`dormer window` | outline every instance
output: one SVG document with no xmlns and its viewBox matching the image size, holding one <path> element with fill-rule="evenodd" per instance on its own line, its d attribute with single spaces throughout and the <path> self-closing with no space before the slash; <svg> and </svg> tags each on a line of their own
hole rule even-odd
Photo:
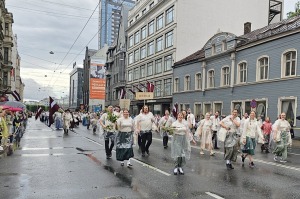
<svg viewBox="0 0 300 199">
<path fill-rule="evenodd" d="M 215 44 L 212 44 L 212 55 L 215 55 L 216 53 L 216 48 Z"/>
<path fill-rule="evenodd" d="M 222 43 L 222 47 L 223 51 L 227 51 L 227 44 L 226 40 L 223 40 Z"/>
</svg>

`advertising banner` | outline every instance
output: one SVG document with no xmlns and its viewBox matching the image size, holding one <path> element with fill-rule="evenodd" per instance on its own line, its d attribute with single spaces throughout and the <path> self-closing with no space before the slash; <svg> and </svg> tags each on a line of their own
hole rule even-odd
<svg viewBox="0 0 300 199">
<path fill-rule="evenodd" d="M 104 100 L 105 98 L 105 83 L 106 85 L 105 76 L 105 69 L 104 62 L 102 63 L 97 62 L 99 61 L 91 62 L 94 60 L 91 60 L 90 71 L 90 99 L 100 99 Z"/>
</svg>

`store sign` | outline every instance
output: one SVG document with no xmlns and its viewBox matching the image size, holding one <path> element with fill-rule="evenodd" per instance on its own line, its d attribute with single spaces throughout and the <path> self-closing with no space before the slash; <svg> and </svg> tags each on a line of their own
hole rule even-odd
<svg viewBox="0 0 300 199">
<path fill-rule="evenodd" d="M 125 109 L 129 110 L 130 106 L 130 101 L 131 103 L 130 99 L 120 99 L 119 104 L 119 105 L 121 109 Z"/>
<path fill-rule="evenodd" d="M 136 98 L 134 99 L 139 100 L 144 100 L 153 99 L 153 96 L 154 98 L 153 92 L 136 92 Z"/>
</svg>

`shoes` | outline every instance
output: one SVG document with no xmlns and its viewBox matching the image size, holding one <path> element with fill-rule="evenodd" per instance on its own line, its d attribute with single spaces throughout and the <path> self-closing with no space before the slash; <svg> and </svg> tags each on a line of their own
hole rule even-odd
<svg viewBox="0 0 300 199">
<path fill-rule="evenodd" d="M 267 148 L 266 153 L 270 153 L 268 149 Z"/>
<path fill-rule="evenodd" d="M 129 162 L 127 162 L 127 167 L 132 167 L 133 165 Z"/>
<path fill-rule="evenodd" d="M 219 147 L 215 147 L 214 149 L 221 149 Z"/>
<path fill-rule="evenodd" d="M 180 167 L 178 169 L 180 174 L 183 175 L 184 175 L 183 169 Z"/>
<path fill-rule="evenodd" d="M 214 156 L 215 154 L 216 153 L 212 152 L 211 151 L 210 156 Z"/>
<path fill-rule="evenodd" d="M 173 172 L 175 176 L 176 175 L 178 174 L 178 168 L 176 167 Z"/>
<path fill-rule="evenodd" d="M 275 154 L 274 159 L 274 161 L 278 162 L 279 161 L 277 156 Z"/>
<path fill-rule="evenodd" d="M 281 158 L 280 161 L 282 163 L 286 163 L 288 161 L 286 161 Z"/>
<path fill-rule="evenodd" d="M 150 154 L 149 150 L 148 149 L 146 152 L 149 156 Z"/>
<path fill-rule="evenodd" d="M 255 166 L 253 162 L 251 162 L 250 164 L 249 162 L 249 167 L 252 168 L 256 167 Z"/>
<path fill-rule="evenodd" d="M 124 162 L 121 162 L 121 166 L 124 166 Z"/>
<path fill-rule="evenodd" d="M 231 170 L 235 168 L 231 165 L 233 164 L 226 164 L 227 170 Z"/>
<path fill-rule="evenodd" d="M 243 154 L 241 156 L 243 164 L 244 164 L 244 162 L 246 158 Z"/>
<path fill-rule="evenodd" d="M 106 158 L 107 159 L 111 159 L 111 155 L 107 155 Z"/>
<path fill-rule="evenodd" d="M 202 151 L 200 151 L 200 155 L 204 155 L 204 152 Z"/>
<path fill-rule="evenodd" d="M 164 149 L 167 149 L 168 147 L 169 146 L 164 146 Z"/>
<path fill-rule="evenodd" d="M 145 153 L 142 153 L 142 157 L 145 157 Z"/>
</svg>

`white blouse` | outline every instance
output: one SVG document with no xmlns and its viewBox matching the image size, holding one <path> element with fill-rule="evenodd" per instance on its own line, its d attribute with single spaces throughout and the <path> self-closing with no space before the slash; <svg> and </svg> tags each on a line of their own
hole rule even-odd
<svg viewBox="0 0 300 199">
<path fill-rule="evenodd" d="M 121 119 L 120 117 L 117 121 L 118 129 L 120 132 L 130 132 L 134 131 L 134 121 L 133 119 L 129 117 L 126 120 L 123 116 Z"/>
<path fill-rule="evenodd" d="M 249 118 L 245 120 L 243 127 L 243 131 L 242 138 L 245 139 L 246 137 L 255 138 L 256 138 L 256 134 L 257 135 L 261 138 L 263 138 L 263 134 L 262 134 L 259 122 L 258 123 L 257 119 L 253 119 L 253 120 Z"/>
<path fill-rule="evenodd" d="M 230 115 L 228 116 L 221 121 L 225 124 L 225 126 L 230 128 L 229 132 L 237 132 L 238 130 L 238 128 L 232 120 L 231 122 L 230 118 L 234 116 Z M 240 123 L 240 118 L 238 117 L 237 116 L 234 120 L 239 123 Z"/>
<path fill-rule="evenodd" d="M 185 135 L 187 132 L 189 128 L 188 129 L 188 125 L 186 121 L 184 120 L 181 121 L 183 122 L 179 122 L 178 120 L 174 122 L 173 122 L 171 126 L 172 127 L 176 128 L 174 130 L 174 134 L 183 135 Z"/>
<path fill-rule="evenodd" d="M 152 130 L 152 124 L 155 118 L 154 117 L 152 113 L 150 112 L 149 112 L 146 114 L 143 113 L 139 115 L 137 121 L 139 124 L 141 132 L 142 131 L 147 131 Z"/>
</svg>

